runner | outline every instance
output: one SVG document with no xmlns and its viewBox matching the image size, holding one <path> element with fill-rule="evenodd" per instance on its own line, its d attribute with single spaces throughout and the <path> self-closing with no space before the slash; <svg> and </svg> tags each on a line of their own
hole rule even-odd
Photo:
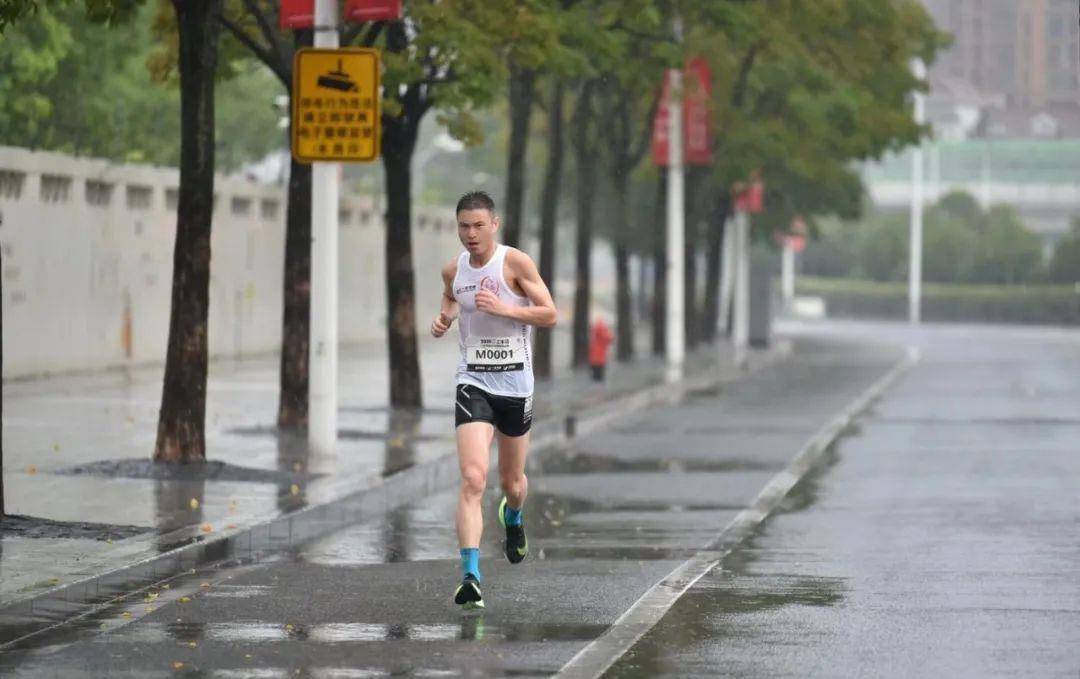
<svg viewBox="0 0 1080 679">
<path fill-rule="evenodd" d="M 525 466 L 532 416 L 533 380 L 530 326 L 553 327 L 557 316 L 554 302 L 532 259 L 522 251 L 496 243 L 495 236 L 501 224 L 491 197 L 480 191 L 463 195 L 456 208 L 459 237 L 466 250 L 443 269 L 444 290 L 440 312 L 430 328 L 434 337 L 443 337 L 461 310 L 460 337 L 461 357 L 457 373 L 455 419 L 461 483 L 456 519 L 463 579 L 455 592 L 454 601 L 466 609 L 484 608 L 480 586 L 479 548 L 482 531 L 482 501 L 489 465 L 489 452 L 493 437 L 498 443 L 498 460 L 503 496 L 497 515 L 505 530 L 505 555 L 511 563 L 521 563 L 529 551 L 521 512 L 527 493 Z"/>
</svg>

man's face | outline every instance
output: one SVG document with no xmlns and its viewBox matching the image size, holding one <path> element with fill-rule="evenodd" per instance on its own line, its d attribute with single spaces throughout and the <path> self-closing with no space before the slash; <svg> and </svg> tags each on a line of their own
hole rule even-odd
<svg viewBox="0 0 1080 679">
<path fill-rule="evenodd" d="M 493 215 L 488 209 L 482 209 L 462 210 L 457 214 L 459 238 L 463 246 L 472 254 L 476 254 L 488 251 L 494 242 L 495 236 L 500 224 L 498 216 Z"/>
</svg>

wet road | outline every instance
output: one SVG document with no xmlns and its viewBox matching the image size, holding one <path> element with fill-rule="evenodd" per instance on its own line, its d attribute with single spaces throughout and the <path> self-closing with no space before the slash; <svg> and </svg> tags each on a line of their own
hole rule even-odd
<svg viewBox="0 0 1080 679">
<path fill-rule="evenodd" d="M 904 328 L 851 325 L 821 333 L 797 326 L 795 356 L 721 393 L 696 393 L 679 407 L 656 409 L 533 462 L 526 515 L 535 556 L 514 568 L 497 558 L 498 538 L 490 529 L 483 545 L 486 613 L 464 615 L 448 602 L 458 574 L 452 525 L 454 494 L 447 492 L 313 541 L 256 565 L 201 571 L 78 624 L 68 625 L 0 657 L 0 674 L 13 677 L 90 676 L 171 677 L 545 676 L 557 671 L 658 581 L 716 535 L 821 425 L 894 364 L 900 352 L 873 340 L 921 344 L 924 358 L 831 453 L 829 466 L 797 486 L 778 516 L 696 585 L 610 672 L 609 676 L 935 675 L 982 676 L 995 673 L 1077 676 L 1080 661 L 1080 549 L 1077 542 L 1080 477 L 1080 346 L 1070 334 L 955 329 L 909 334 Z M 490 518 L 499 497 L 489 494 Z"/>
<path fill-rule="evenodd" d="M 834 450 L 830 466 L 804 481 L 789 497 L 789 511 L 768 521 L 757 536 L 702 580 L 605 676 L 894 676 L 899 677 L 1080 676 L 1080 336 L 1073 333 L 955 327 L 916 333 L 894 326 L 897 339 L 920 345 L 923 357 Z M 844 334 L 855 336 L 875 332 L 879 327 L 851 325 Z"/>
</svg>

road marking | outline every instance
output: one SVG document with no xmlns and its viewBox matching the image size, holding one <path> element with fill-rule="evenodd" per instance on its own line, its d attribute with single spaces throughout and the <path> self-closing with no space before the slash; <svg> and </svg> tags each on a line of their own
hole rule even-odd
<svg viewBox="0 0 1080 679">
<path fill-rule="evenodd" d="M 919 361 L 919 350 L 909 346 L 906 357 L 822 427 L 807 441 L 785 469 L 776 474 L 759 493 L 752 504 L 732 519 L 713 542 L 695 554 L 650 588 L 599 637 L 584 647 L 553 676 L 565 679 L 592 679 L 600 677 L 664 616 L 679 598 L 757 528 L 780 504 L 792 487 L 814 468 L 825 452 L 851 422 L 875 400 L 902 374 Z"/>
</svg>

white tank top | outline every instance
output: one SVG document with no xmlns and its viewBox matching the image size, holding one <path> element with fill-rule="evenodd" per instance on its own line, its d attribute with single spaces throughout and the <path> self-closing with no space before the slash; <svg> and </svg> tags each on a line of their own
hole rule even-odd
<svg viewBox="0 0 1080 679">
<path fill-rule="evenodd" d="M 498 245 L 493 256 L 483 267 L 475 268 L 469 262 L 470 254 L 466 251 L 459 256 L 452 290 L 460 308 L 459 326 L 461 358 L 457 373 L 457 383 L 473 385 L 492 394 L 506 396 L 527 397 L 533 394 L 534 382 L 531 352 L 531 326 L 505 318 L 478 311 L 475 304 L 476 293 L 483 288 L 495 293 L 506 304 L 523 307 L 531 305 L 529 299 L 513 292 L 503 275 L 507 246 Z"/>
</svg>

